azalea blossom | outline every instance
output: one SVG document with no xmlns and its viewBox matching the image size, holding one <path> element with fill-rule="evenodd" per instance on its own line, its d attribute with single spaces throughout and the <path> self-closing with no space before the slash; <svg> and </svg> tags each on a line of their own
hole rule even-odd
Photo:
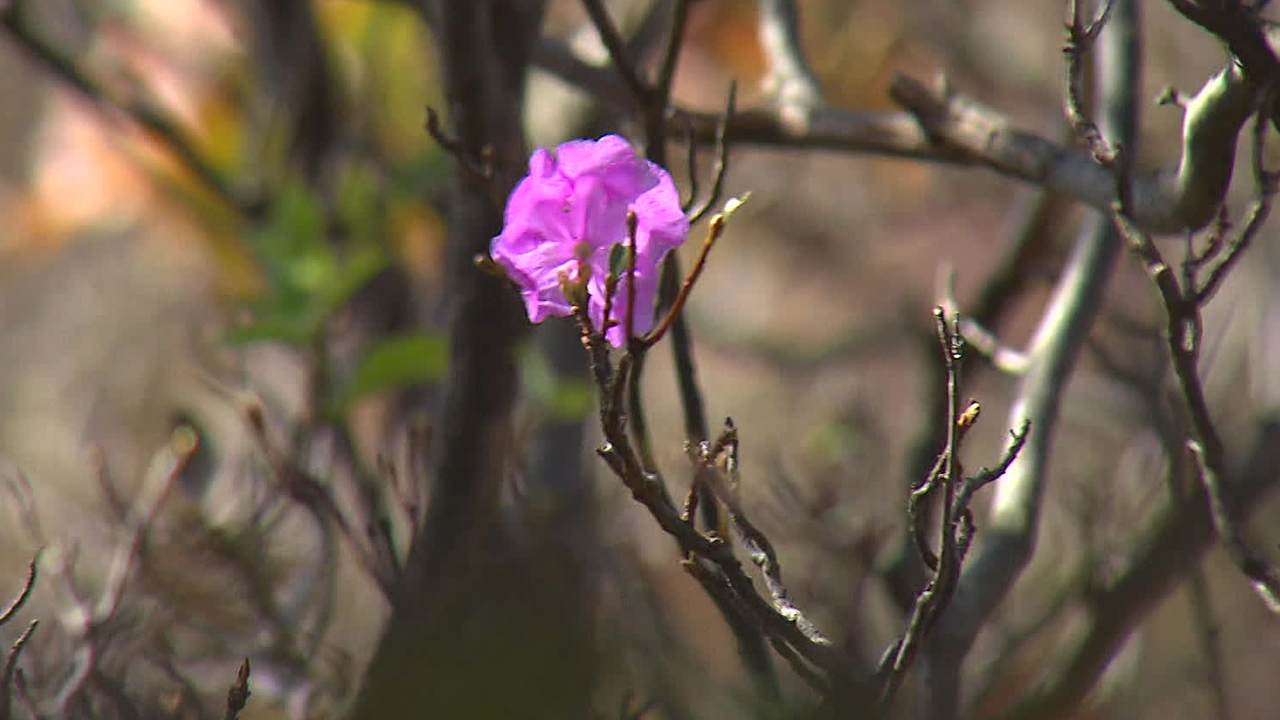
<svg viewBox="0 0 1280 720">
<path fill-rule="evenodd" d="M 553 152 L 540 148 L 530 158 L 528 175 L 516 186 L 507 203 L 503 230 L 491 243 L 490 254 L 520 288 L 530 321 L 537 323 L 552 315 L 569 316 L 574 311 L 561 286 L 561 276 L 579 282 L 586 276 L 589 315 L 595 328 L 603 328 L 606 278 L 615 246 L 628 246 L 627 214 L 634 210 L 637 221 L 633 330 L 638 336 L 651 329 L 661 263 L 667 252 L 684 241 L 689 229 L 672 177 L 660 166 L 638 157 L 629 142 L 618 135 L 607 135 L 597 140 L 576 140 L 562 144 Z M 624 346 L 628 274 L 622 269 L 610 315 L 618 323 L 607 329 L 606 338 L 616 347 Z"/>
</svg>

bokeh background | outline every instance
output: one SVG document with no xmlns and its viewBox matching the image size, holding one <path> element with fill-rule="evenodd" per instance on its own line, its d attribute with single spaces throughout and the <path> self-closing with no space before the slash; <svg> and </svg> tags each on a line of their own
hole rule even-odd
<svg viewBox="0 0 1280 720">
<path fill-rule="evenodd" d="M 327 716 L 350 697 L 376 641 L 387 606 L 350 549 L 317 530 L 304 511 L 260 498 L 264 451 L 245 416 L 264 407 L 272 446 L 303 457 L 322 479 L 341 474 L 326 423 L 339 416 L 361 463 L 411 466 L 405 433 L 442 370 L 441 299 L 448 158 L 424 131 L 425 107 L 441 103 L 430 34 L 415 13 L 395 2 L 317 0 L 292 11 L 227 0 L 27 0 L 27 28 L 74 65 L 102 97 L 86 95 L 7 29 L 0 36 L 0 472 L 6 479 L 0 537 L 0 588 L 17 587 L 37 546 L 47 571 L 25 615 L 47 619 L 35 638 L 28 673 L 54 687 L 65 678 L 75 621 L 67 579 L 92 596 L 124 538 L 102 476 L 129 502 L 176 426 L 197 428 L 204 443 L 197 461 L 164 500 L 117 613 L 103 632 L 104 668 L 129 668 L 124 686 L 176 717 L 223 695 L 241 656 L 254 656 L 255 692 L 245 717 Z M 1084 213 L 1078 205 L 985 170 L 849 153 L 732 146 L 726 194 L 752 193 L 717 249 L 688 307 L 709 417 L 731 416 L 742 432 L 744 497 L 776 544 L 800 605 L 870 663 L 901 629 L 901 616 L 877 574 L 899 548 L 914 443 L 936 418 L 927 405 L 937 381 L 928 314 L 951 282 L 962 305 L 973 297 L 1035 203 L 1043 208 L 1026 277 L 996 331 L 1014 347 L 1028 340 Z M 974 650 L 969 662 L 988 717 L 1041 676 L 1079 625 L 1078 573 L 1105 578 L 1168 489 L 1151 403 L 1168 405 L 1156 297 L 1138 265 L 1125 257 L 1064 401 L 1037 555 Z M 895 72 L 927 80 L 944 71 L 954 87 L 1003 112 L 1014 125 L 1062 140 L 1062 2 L 801 0 L 804 46 L 832 106 L 893 111 L 886 89 Z M 596 512 L 601 634 L 615 649 L 593 701 L 602 708 L 664 688 L 691 717 L 718 717 L 741 704 L 747 682 L 723 622 L 649 519 L 584 452 Z M 1218 550 L 1142 624 L 1090 699 L 1072 718 L 1204 718 L 1215 713 L 1208 668 L 1219 662 L 1234 718 L 1273 718 L 1280 627 Z M 1231 448 L 1242 449 L 1253 414 L 1277 400 L 1280 247 L 1269 225 L 1207 313 L 1204 377 Z M 695 4 L 674 92 L 678 105 L 715 112 L 735 78 L 742 108 L 759 101 L 763 64 L 752 1 L 704 0 Z M 1226 61 L 1224 49 L 1162 3 L 1143 3 L 1145 101 L 1167 86 L 1193 92 Z M 617 108 L 595 108 L 540 71 L 531 80 L 527 120 L 535 144 L 555 144 L 574 126 L 631 131 Z M 518 442 L 552 421 L 588 417 L 581 380 L 560 378 L 531 350 Z M 665 350 L 648 363 L 646 399 L 659 460 L 676 479 L 686 464 L 672 365 Z M 996 460 L 1015 380 L 977 361 L 970 376 L 984 415 L 965 451 L 973 466 Z M 1139 158 L 1151 170 L 1178 158 L 1181 112 L 1143 104 Z M 165 139 L 118 108 L 159 108 L 210 170 L 203 178 Z M 551 1 L 545 34 L 568 41 L 580 35 L 586 16 L 574 0 Z M 1248 530 L 1273 548 L 1280 509 L 1273 500 L 1255 512 Z M 1254 189 L 1242 162 L 1230 200 L 1238 215 Z M 403 341 L 371 370 L 367 359 L 388 335 Z M 297 632 L 263 634 L 267 606 Z M 1150 384 L 1147 391 L 1112 370 L 1115 357 Z M 617 17 L 641 17 L 645 3 L 617 0 Z M 127 663 L 165 648 L 167 661 Z M 397 515 L 395 536 L 403 541 L 410 520 Z M 192 681 L 175 683 L 166 662 Z"/>
</svg>

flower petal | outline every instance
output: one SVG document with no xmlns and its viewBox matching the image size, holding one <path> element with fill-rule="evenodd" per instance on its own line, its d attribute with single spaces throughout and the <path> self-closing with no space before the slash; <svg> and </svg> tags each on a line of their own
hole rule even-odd
<svg viewBox="0 0 1280 720">
<path fill-rule="evenodd" d="M 616 243 L 627 243 L 626 215 L 634 210 L 637 218 L 634 331 L 641 335 L 652 326 L 653 305 L 659 280 L 659 264 L 670 249 L 682 243 L 689 229 L 673 182 L 663 168 L 638 157 L 629 143 L 617 135 L 607 135 L 598 140 L 572 140 L 558 147 L 554 154 L 541 148 L 530 157 L 530 174 L 519 183 L 508 200 L 503 231 L 491 241 L 491 254 L 521 289 L 530 321 L 539 322 L 550 315 L 567 315 L 573 312 L 560 285 L 561 273 L 576 277 L 581 247 L 589 248 L 588 311 L 597 328 L 604 324 L 604 280 L 609 272 L 609 254 Z M 623 346 L 627 277 L 620 281 L 611 316 L 620 323 L 605 334 L 614 346 Z"/>
</svg>

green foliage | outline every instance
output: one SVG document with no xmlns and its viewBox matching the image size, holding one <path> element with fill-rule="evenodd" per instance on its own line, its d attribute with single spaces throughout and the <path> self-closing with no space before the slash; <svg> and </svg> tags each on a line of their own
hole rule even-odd
<svg viewBox="0 0 1280 720">
<path fill-rule="evenodd" d="M 246 303 L 253 321 L 230 332 L 228 340 L 236 344 L 274 340 L 310 353 L 319 349 L 328 318 L 392 261 L 387 245 L 386 206 L 374 175 L 357 167 L 342 176 L 331 214 L 327 214 L 323 199 L 302 183 L 290 183 L 278 194 L 269 214 L 252 238 L 252 250 L 264 284 L 264 293 Z M 324 400 L 324 407 L 336 417 L 346 413 L 352 404 L 368 395 L 441 378 L 447 366 L 446 341 L 437 333 L 415 332 L 383 339 L 368 349 L 349 378 L 339 380 Z"/>
<path fill-rule="evenodd" d="M 340 414 L 348 410 L 353 403 L 374 393 L 436 380 L 442 377 L 447 367 L 448 354 L 446 340 L 439 333 L 417 332 L 387 338 L 372 347 L 364 356 L 346 386 L 336 394 L 330 407 L 331 413 Z"/>
<path fill-rule="evenodd" d="M 379 222 L 356 200 L 345 199 L 336 212 L 349 231 L 350 239 L 342 248 L 328 240 L 329 228 L 322 200 L 307 187 L 295 182 L 284 186 L 276 198 L 267 218 L 255 234 L 252 249 L 265 284 L 265 294 L 247 303 L 254 319 L 250 324 L 232 331 L 228 340 L 238 344 L 266 340 L 273 340 L 296 346 L 312 346 L 327 318 L 388 263 L 388 253 L 377 241 L 359 240 L 363 231 L 368 232 L 370 223 Z M 348 182 L 356 187 L 353 194 L 358 196 L 361 191 L 357 182 Z"/>
<path fill-rule="evenodd" d="M 558 376 L 544 355 L 528 347 L 522 355 L 520 365 L 523 385 L 536 405 L 553 421 L 564 422 L 580 421 L 593 410 L 595 401 L 594 386 L 584 380 Z"/>
<path fill-rule="evenodd" d="M 631 254 L 630 248 L 621 243 L 617 243 L 612 246 L 610 253 L 609 264 L 610 272 L 620 278 L 625 277 L 629 266 Z"/>
</svg>

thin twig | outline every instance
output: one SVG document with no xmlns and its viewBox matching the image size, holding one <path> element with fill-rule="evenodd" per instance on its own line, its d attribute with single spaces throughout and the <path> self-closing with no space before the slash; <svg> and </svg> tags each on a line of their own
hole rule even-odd
<svg viewBox="0 0 1280 720">
<path fill-rule="evenodd" d="M 1039 188 L 1027 191 L 1012 212 L 1002 241 L 1000 259 L 990 268 L 968 312 L 961 312 L 961 303 L 954 299 L 952 272 L 946 271 L 942 304 L 948 313 L 960 313 L 960 329 L 966 340 L 977 347 L 969 333 L 977 328 L 995 327 L 1025 287 L 1033 274 L 1031 264 L 1047 235 L 1046 225 L 1052 217 L 1052 194 Z M 932 370 L 927 374 L 931 379 L 921 431 L 909 454 L 912 460 L 908 468 L 908 486 L 915 486 L 932 472 L 929 468 L 936 464 L 946 431 L 936 420 L 946 402 L 946 380 L 936 349 L 936 331 L 924 339 L 925 355 Z M 926 543 L 913 514 L 918 516 L 920 499 L 908 499 L 909 515 L 901 553 L 882 570 L 896 604 L 904 613 L 913 605 L 916 594 L 923 585 L 923 569 L 915 560 L 915 555 L 931 556 Z M 1001 360 L 1011 362 L 1013 357 L 1026 357 L 1024 352 L 1001 344 L 1008 353 Z M 1020 362 L 1007 370 L 1025 371 Z M 998 338 L 992 332 L 991 339 L 999 344 Z"/>
<path fill-rule="evenodd" d="M 1193 439 L 1187 443 L 1196 462 L 1199 477 L 1207 495 L 1211 518 L 1216 531 L 1223 540 L 1229 555 L 1242 572 L 1251 582 L 1253 588 L 1271 612 L 1280 614 L 1280 573 L 1274 565 L 1264 560 L 1253 551 L 1245 540 L 1223 496 L 1223 491 L 1217 472 L 1209 466 L 1204 446 Z"/>
<path fill-rule="evenodd" d="M 22 668 L 17 668 L 14 674 L 14 679 L 13 684 L 17 691 L 18 696 L 20 700 L 30 716 L 34 720 L 46 720 L 46 716 L 31 693 L 31 689 Z"/>
<path fill-rule="evenodd" d="M 688 21 L 689 10 L 695 0 L 675 0 L 675 6 L 672 12 L 672 19 L 666 47 L 663 53 L 654 90 L 654 95 L 663 100 L 664 105 L 669 102 L 673 82 L 683 42 Z"/>
<path fill-rule="evenodd" d="M 1026 352 L 1003 343 L 996 334 L 972 318 L 962 317 L 960 323 L 960 332 L 964 339 L 984 357 L 988 359 L 995 368 L 1008 375 L 1016 377 L 1026 372 L 1030 359 Z"/>
<path fill-rule="evenodd" d="M 1257 189 L 1257 196 L 1250 209 L 1248 218 L 1237 236 L 1226 246 L 1218 263 L 1212 267 L 1208 276 L 1196 290 L 1193 284 L 1186 285 L 1194 294 L 1193 302 L 1202 306 L 1212 298 L 1229 272 L 1262 227 L 1269 214 L 1272 202 L 1280 185 L 1280 171 L 1267 171 L 1264 161 L 1267 120 L 1260 114 L 1255 117 L 1254 124 L 1252 163 Z M 1271 90 L 1264 94 L 1263 108 L 1277 96 L 1273 85 Z"/>
<path fill-rule="evenodd" d="M 1188 585 L 1193 619 L 1206 671 L 1206 678 L 1213 704 L 1213 716 L 1220 720 L 1232 720 L 1230 704 L 1221 646 L 1219 642 L 1221 633 L 1219 623 L 1215 616 L 1209 590 L 1209 585 L 1202 565 L 1198 565 L 1191 571 Z"/>
<path fill-rule="evenodd" d="M 1115 199 L 1111 173 L 1097 165 L 1090 152 L 1071 149 L 1037 134 L 1016 129 L 1008 118 L 959 93 L 945 94 L 925 83 L 902 75 L 894 77 L 889 92 L 908 112 L 873 112 L 821 107 L 807 111 L 805 123 L 789 122 L 780 108 L 768 105 L 737 112 L 726 128 L 735 143 L 865 153 L 927 161 L 985 166 L 1001 174 L 1029 182 L 1105 211 Z M 1229 64 L 1189 99 L 1184 123 L 1182 154 L 1176 166 L 1141 178 L 1133 187 L 1135 214 L 1140 226 L 1154 233 L 1177 233 L 1209 224 L 1216 216 L 1229 186 L 1237 133 L 1252 113 L 1260 89 L 1244 78 L 1237 67 Z M 559 77 L 605 100 L 630 103 L 630 93 L 616 73 L 592 65 L 557 43 L 545 41 L 535 46 L 535 62 Z M 676 109 L 666 119 L 675 132 L 691 131 L 700 142 L 714 142 L 721 114 Z"/>
<path fill-rule="evenodd" d="M 685 143 L 686 166 L 687 198 L 680 204 L 687 217 L 698 196 L 699 186 L 697 157 L 698 153 L 698 144 L 692 128 L 688 123 L 683 128 L 683 139 Z M 690 225 L 694 224 L 691 219 Z"/>
<path fill-rule="evenodd" d="M 1180 500 L 1172 499 L 1162 505 L 1129 544 L 1130 551 L 1119 563 L 1125 572 L 1090 592 L 1085 628 L 1061 654 L 1062 660 L 1043 683 L 1001 716 L 1003 720 L 1028 720 L 1061 716 L 1082 702 L 1136 626 L 1169 595 L 1212 544 L 1214 533 L 1211 518 L 1201 502 L 1190 513 L 1182 508 Z M 1256 423 L 1249 453 L 1230 473 L 1232 493 L 1226 500 L 1232 513 L 1241 520 L 1260 507 L 1259 499 L 1280 481 L 1280 425 L 1273 415 L 1264 414 Z"/>
<path fill-rule="evenodd" d="M 909 669 L 914 662 L 921 643 L 931 628 L 939 610 L 949 601 L 959 569 L 959 559 L 956 552 L 956 535 L 952 524 L 958 468 L 957 421 L 959 414 L 958 384 L 959 364 L 963 342 L 956 333 L 956 323 L 950 322 L 943 307 L 938 306 L 932 311 L 946 378 L 946 436 L 942 452 L 926 484 L 929 492 L 939 489 L 942 494 L 940 549 L 936 562 L 929 563 L 932 558 L 922 540 L 921 519 L 915 516 L 917 542 L 927 563 L 935 575 L 918 595 L 906 628 L 897 644 L 897 649 L 881 685 L 880 702 L 886 707 L 890 706 Z M 916 501 L 917 493 L 912 493 L 912 502 Z"/>
<path fill-rule="evenodd" d="M 784 643 L 806 661 L 830 674 L 839 664 L 831 648 L 821 637 L 809 634 L 801 616 L 781 611 L 758 594 L 733 553 L 731 545 L 719 537 L 702 533 L 684 521 L 658 478 L 644 469 L 625 429 L 627 422 L 622 407 L 620 393 L 635 362 L 642 354 L 625 354 L 614 369 L 603 336 L 595 329 L 585 308 L 576 308 L 584 344 L 590 356 L 595 384 L 600 395 L 601 427 L 606 442 L 596 452 L 623 482 L 635 499 L 645 506 L 660 528 L 675 539 L 686 557 L 695 556 L 712 563 L 723 577 L 723 582 L 706 585 L 718 604 L 725 607 L 741 605 L 770 641 Z"/>
<path fill-rule="evenodd" d="M 644 349 L 650 348 L 660 340 L 680 315 L 686 301 L 705 266 L 708 255 L 723 232 L 725 224 L 724 214 L 716 214 L 709 223 L 706 237 L 693 266 L 683 282 L 673 302 L 658 326 L 641 340 Z"/>
<path fill-rule="evenodd" d="M 199 437 L 189 428 L 182 427 L 173 432 L 168 440 L 153 457 L 138 494 L 124 521 L 125 536 L 115 550 L 108 567 L 103 587 L 96 600 L 92 601 L 82 594 L 73 577 L 71 565 L 75 560 L 63 553 L 61 562 L 54 567 L 55 575 L 61 579 L 66 593 L 75 610 L 76 623 L 68 625 L 77 644 L 73 668 L 59 689 L 54 702 L 55 714 L 65 714 L 73 703 L 79 702 L 88 683 L 98 674 L 101 649 L 99 642 L 101 629 L 114 619 L 121 605 L 128 582 L 136 570 L 153 522 L 173 486 L 199 448 Z"/>
<path fill-rule="evenodd" d="M 1032 429 L 996 490 L 979 554 L 967 563 L 956 592 L 957 598 L 932 637 L 929 649 L 931 715 L 942 720 L 961 716 L 962 665 L 976 638 L 1027 565 L 1032 555 L 1048 482 L 1048 464 L 1064 390 L 1102 302 L 1121 247 L 1111 222 L 1096 216 L 1085 222 L 1027 349 L 1032 361 L 1020 381 L 1010 412 L 1009 427 L 1018 428 L 1030 420 Z M 1102 134 L 1130 150 L 1136 146 L 1136 106 L 1134 92 L 1139 83 L 1140 31 L 1134 0 L 1124 0 L 1111 12 L 1109 29 L 1100 35 L 1106 58 L 1095 62 Z M 1117 191 L 1114 173 L 1093 163 L 1106 177 L 1098 179 L 1114 200 Z M 1213 172 L 1210 167 L 1187 164 L 1180 172 Z M 1197 134 L 1189 132 L 1183 139 L 1189 142 Z M 1218 201 L 1211 208 L 1216 215 Z M 1137 199 L 1142 193 L 1130 192 Z"/>
<path fill-rule="evenodd" d="M 726 418 L 725 429 L 716 447 L 708 448 L 706 442 L 700 443 L 701 455 L 698 459 L 698 471 L 704 475 L 705 482 L 725 508 L 742 538 L 752 560 L 764 574 L 766 587 L 776 610 L 798 627 L 812 643 L 827 646 L 830 642 L 794 603 L 782 580 L 782 570 L 775 551 L 767 537 L 748 518 L 725 477 L 713 467 L 717 458 L 724 450 L 736 451 L 738 440 L 737 429 L 730 418 Z"/>
<path fill-rule="evenodd" d="M 583 5 L 609 54 L 615 69 L 623 80 L 637 104 L 643 106 L 653 94 L 653 89 L 643 80 L 627 52 L 625 40 L 610 18 L 601 0 L 582 0 Z"/>
<path fill-rule="evenodd" d="M 960 511 L 968 511 L 973 495 L 980 489 L 1003 476 L 1017 457 L 1025 444 L 1031 428 L 1031 419 L 1024 419 L 1023 425 L 1019 429 L 1010 431 L 1010 441 L 999 464 L 994 468 L 979 468 L 978 472 L 963 479 L 957 492 L 956 505 Z"/>
<path fill-rule="evenodd" d="M 451 136 L 443 129 L 439 115 L 434 107 L 428 106 L 426 110 L 425 128 L 429 135 L 466 170 L 482 180 L 491 181 L 494 176 L 494 167 L 491 147 L 487 153 L 482 149 L 480 157 L 475 157 L 465 149 L 459 140 Z"/>
<path fill-rule="evenodd" d="M 636 278 L 638 257 L 637 244 L 638 217 L 634 210 L 628 210 L 626 220 L 628 244 L 627 249 L 626 304 L 624 326 L 626 340 L 629 344 L 634 337 L 635 317 Z"/>
<path fill-rule="evenodd" d="M 272 443 L 258 415 L 251 413 L 246 416 L 251 434 L 267 462 L 275 489 L 310 513 L 322 527 L 336 527 L 339 537 L 353 550 L 361 567 L 389 601 L 393 597 L 396 579 L 401 571 L 394 561 L 394 555 L 380 554 L 367 544 L 357 528 L 349 522 L 335 500 L 330 488 L 313 477 Z"/>
<path fill-rule="evenodd" d="M 36 581 L 37 577 L 37 565 L 38 553 L 29 563 L 27 576 L 18 594 L 0 614 L 0 627 L 5 624 L 18 612 L 28 599 Z"/>
<path fill-rule="evenodd" d="M 734 114 L 736 101 L 736 80 L 730 83 L 725 108 L 716 129 L 714 144 L 716 161 L 713 168 L 713 180 L 710 192 L 705 200 L 693 210 L 686 208 L 690 225 L 697 223 L 719 200 L 723 191 L 724 180 L 727 174 L 729 154 L 728 133 L 729 124 Z M 693 177 L 692 160 L 695 145 L 690 142 L 691 178 Z M 691 188 L 690 202 L 694 201 L 694 194 Z"/>
<path fill-rule="evenodd" d="M 1068 38 L 1063 49 L 1066 63 L 1066 115 L 1077 136 L 1085 140 L 1096 162 L 1108 168 L 1115 159 L 1116 148 L 1104 138 L 1097 126 L 1085 111 L 1082 98 L 1083 58 L 1090 50 L 1110 16 L 1115 0 L 1103 0 L 1093 19 L 1085 25 L 1076 0 L 1068 0 Z"/>
<path fill-rule="evenodd" d="M 11 690 L 13 686 L 14 676 L 20 654 L 34 631 L 38 627 L 40 620 L 31 620 L 31 622 L 7 652 L 3 669 L 0 673 L 0 720 L 9 720 L 11 716 Z"/>
<path fill-rule="evenodd" d="M 1021 452 L 1027 435 L 1027 425 L 1012 433 L 1012 440 L 995 469 L 983 468 L 974 476 L 962 478 L 958 455 L 962 440 L 978 417 L 980 405 L 972 400 L 962 414 L 959 405 L 959 375 L 963 357 L 964 342 L 957 330 L 957 318 L 948 319 L 944 309 L 939 306 L 934 309 L 934 321 L 946 376 L 946 437 L 944 447 L 928 477 L 910 496 L 908 515 L 916 545 L 925 563 L 934 573 L 933 577 L 918 595 L 903 634 L 884 655 L 877 676 L 880 686 L 880 703 L 886 707 L 890 706 L 908 671 L 914 662 L 922 644 L 953 597 L 963 561 L 972 540 L 975 528 L 969 505 L 975 492 L 1004 474 Z M 935 557 L 925 539 L 924 520 L 918 509 L 926 496 L 939 490 L 942 494 L 942 510 L 940 522 L 940 551 Z"/>
</svg>

